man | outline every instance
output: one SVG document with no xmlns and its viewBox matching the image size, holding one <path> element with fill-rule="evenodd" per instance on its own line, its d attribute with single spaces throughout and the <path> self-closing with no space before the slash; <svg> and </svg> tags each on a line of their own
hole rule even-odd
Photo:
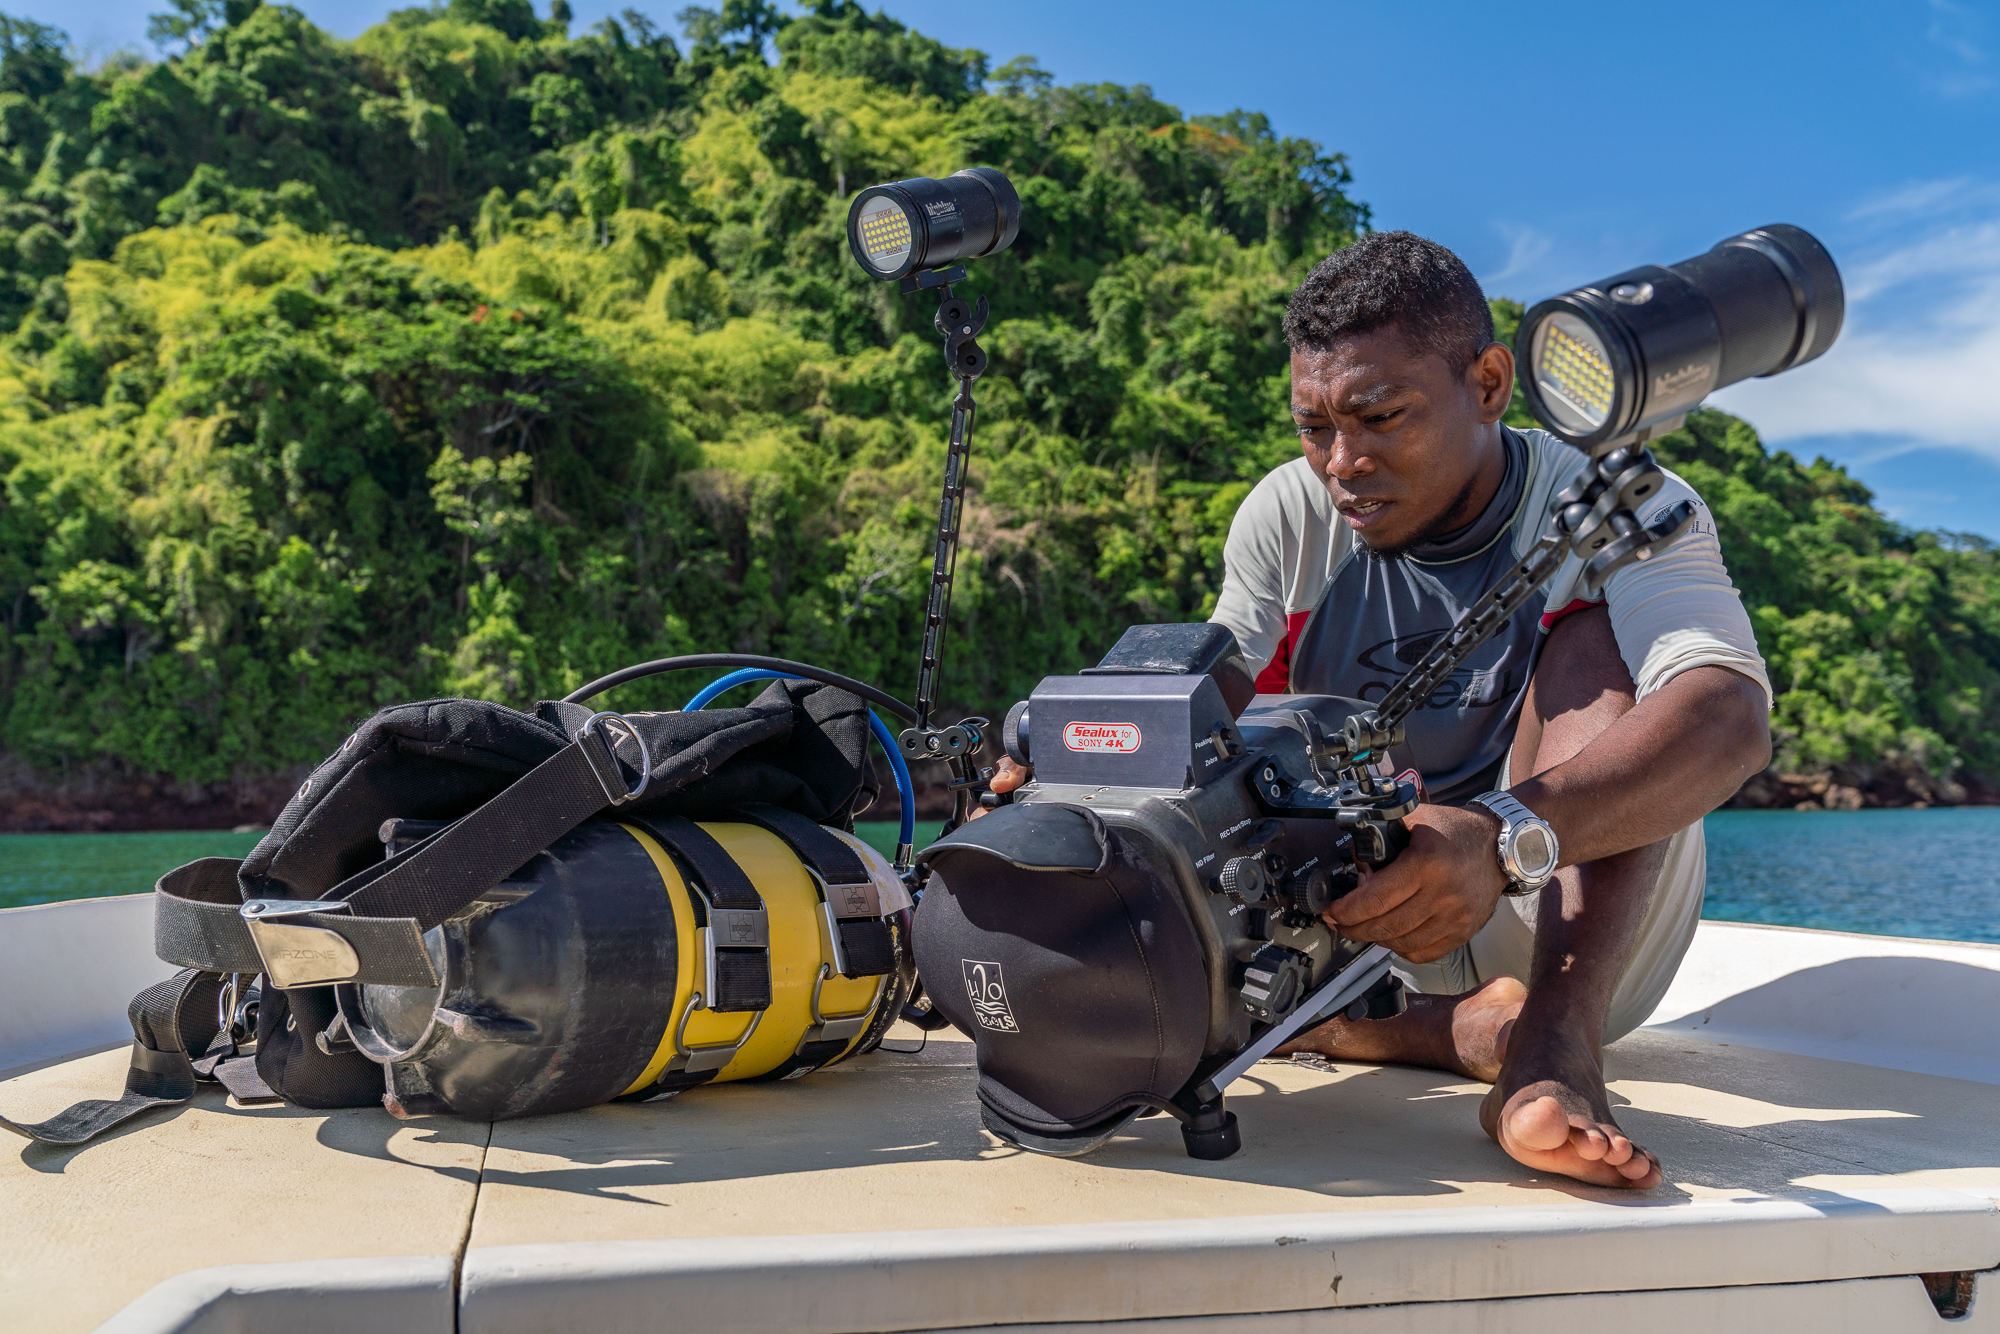
<svg viewBox="0 0 2000 1334">
<path fill-rule="evenodd" d="M 1576 558 L 1409 719 L 1399 760 L 1421 773 L 1427 798 L 1409 818 L 1410 847 L 1326 914 L 1346 938 L 1387 943 L 1416 993 L 1406 1014 L 1387 1021 L 1332 1020 L 1281 1050 L 1442 1068 L 1494 1084 L 1479 1113 L 1484 1129 L 1520 1163 L 1601 1185 L 1649 1188 L 1662 1181 L 1657 1159 L 1618 1129 L 1604 1087 L 1600 1047 L 1640 1025 L 1667 989 L 1698 921 L 1706 867 L 1699 821 L 1769 761 L 1769 685 L 1749 622 L 1723 566 L 1711 516 L 1672 474 L 1641 520 L 1684 498 L 1697 501 L 1696 525 L 1667 550 L 1614 576 L 1600 599 L 1582 597 Z M 1265 477 L 1235 516 L 1225 552 L 1226 578 L 1213 619 L 1233 630 L 1262 689 L 1375 699 L 1532 545 L 1546 525 L 1551 497 L 1574 477 L 1584 456 L 1544 432 L 1502 427 L 1515 373 L 1476 280 L 1452 252 L 1406 232 L 1372 234 L 1319 264 L 1292 295 L 1285 322 L 1302 456 Z M 1503 833 L 1541 821 L 1559 842 L 1561 868 L 1545 887 L 1510 879 L 1496 852 Z M 1006 764 L 993 786 L 1009 791 L 1027 775 Z"/>
</svg>

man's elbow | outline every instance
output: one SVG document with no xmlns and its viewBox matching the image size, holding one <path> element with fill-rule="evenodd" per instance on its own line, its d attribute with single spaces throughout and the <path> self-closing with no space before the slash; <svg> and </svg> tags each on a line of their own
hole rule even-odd
<svg viewBox="0 0 2000 1334">
<path fill-rule="evenodd" d="M 1714 727 L 1710 731 L 1718 740 L 1718 759 L 1726 761 L 1736 777 L 1737 785 L 1769 766 L 1773 755 L 1769 718 L 1769 703 L 1763 685 L 1728 668 L 1714 668 L 1715 673 L 1724 679 L 1713 708 Z"/>
</svg>

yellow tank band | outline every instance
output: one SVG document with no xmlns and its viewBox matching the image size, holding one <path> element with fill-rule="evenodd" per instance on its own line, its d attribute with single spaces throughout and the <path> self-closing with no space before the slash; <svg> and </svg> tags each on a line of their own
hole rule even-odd
<svg viewBox="0 0 2000 1334">
<path fill-rule="evenodd" d="M 684 1040 L 690 1047 L 724 1045 L 741 1040 L 743 1045 L 713 1083 L 750 1078 L 770 1072 L 792 1057 L 811 1024 L 816 982 L 822 1016 L 843 1015 L 872 1010 L 882 989 L 875 978 L 850 979 L 834 975 L 819 983 L 821 967 L 832 959 L 819 893 L 811 877 L 787 843 L 762 828 L 738 823 L 700 823 L 700 827 L 713 836 L 746 873 L 764 900 L 770 941 L 772 1004 L 762 1015 L 686 1011 L 703 977 L 702 955 L 690 892 L 673 858 L 642 830 L 622 824 L 652 858 L 672 905 L 676 927 L 676 983 L 667 1021 L 651 1060 L 625 1093 L 634 1093 L 654 1084 L 676 1054 L 676 1034 L 685 1016 Z"/>
<path fill-rule="evenodd" d="M 686 966 L 690 957 L 696 957 L 693 925 L 694 911 L 687 886 L 675 862 L 653 838 L 633 826 L 621 824 L 622 828 L 643 847 L 653 862 L 669 897 L 676 929 L 676 947 L 675 992 L 668 1010 L 668 1018 L 653 1056 L 639 1076 L 620 1096 L 629 1095 L 649 1086 L 656 1081 L 674 1055 L 674 1034 L 678 1018 L 693 994 L 695 974 Z"/>
</svg>

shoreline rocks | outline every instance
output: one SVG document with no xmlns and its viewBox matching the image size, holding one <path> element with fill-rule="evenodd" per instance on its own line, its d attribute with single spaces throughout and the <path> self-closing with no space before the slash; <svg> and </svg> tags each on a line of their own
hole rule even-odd
<svg viewBox="0 0 2000 1334">
<path fill-rule="evenodd" d="M 240 832 L 268 827 L 309 770 L 209 785 L 169 783 L 156 777 L 124 775 L 106 767 L 54 777 L 38 772 L 10 757 L 0 756 L 0 833 L 43 832 L 147 832 L 193 830 L 231 830 Z"/>
<path fill-rule="evenodd" d="M 1868 808 L 1926 809 L 1931 807 L 2000 804 L 2000 789 L 1976 775 L 1957 773 L 1939 777 L 1906 758 L 1871 764 L 1838 765 L 1821 773 L 1786 773 L 1773 768 L 1751 776 L 1724 809 L 1856 810 Z"/>
</svg>

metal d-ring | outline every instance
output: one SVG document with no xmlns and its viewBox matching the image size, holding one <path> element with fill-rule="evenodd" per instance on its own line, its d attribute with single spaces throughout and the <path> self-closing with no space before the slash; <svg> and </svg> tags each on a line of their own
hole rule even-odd
<svg viewBox="0 0 2000 1334">
<path fill-rule="evenodd" d="M 225 986 L 219 988 L 217 999 L 217 1026 L 220 1034 L 234 1041 L 234 1017 L 239 998 L 241 973 L 231 972 Z"/>
<path fill-rule="evenodd" d="M 807 1041 L 825 1040 L 826 1028 L 831 1024 L 842 1024 L 860 1021 L 861 1028 L 865 1028 L 865 1022 L 881 1003 L 891 975 L 885 973 L 878 978 L 875 991 L 868 1003 L 858 1011 L 827 1015 L 821 1012 L 821 994 L 824 983 L 833 975 L 832 965 L 822 962 L 814 984 L 810 1000 L 811 1023 L 801 1041 L 801 1049 Z M 860 1032 L 858 1027 L 855 1032 L 842 1035 L 839 1040 L 850 1041 Z"/>
<path fill-rule="evenodd" d="M 651 766 L 650 749 L 642 734 L 624 715 L 613 711 L 602 711 L 593 714 L 576 730 L 575 739 L 579 741 L 594 730 L 604 739 L 607 750 L 616 758 L 615 746 L 605 731 L 608 722 L 614 722 L 625 729 L 641 750 L 640 778 L 638 784 L 615 803 L 623 805 L 640 797 L 649 786 Z"/>
<path fill-rule="evenodd" d="M 688 1046 L 685 1041 L 686 1030 L 693 1013 L 706 1008 L 705 998 L 700 991 L 695 991 L 675 1028 L 674 1041 L 676 1056 L 669 1066 L 669 1072 L 696 1072 L 724 1069 L 748 1042 L 757 1029 L 766 1011 L 754 1011 L 751 1022 L 741 1035 L 732 1042 L 695 1047 Z"/>
</svg>

